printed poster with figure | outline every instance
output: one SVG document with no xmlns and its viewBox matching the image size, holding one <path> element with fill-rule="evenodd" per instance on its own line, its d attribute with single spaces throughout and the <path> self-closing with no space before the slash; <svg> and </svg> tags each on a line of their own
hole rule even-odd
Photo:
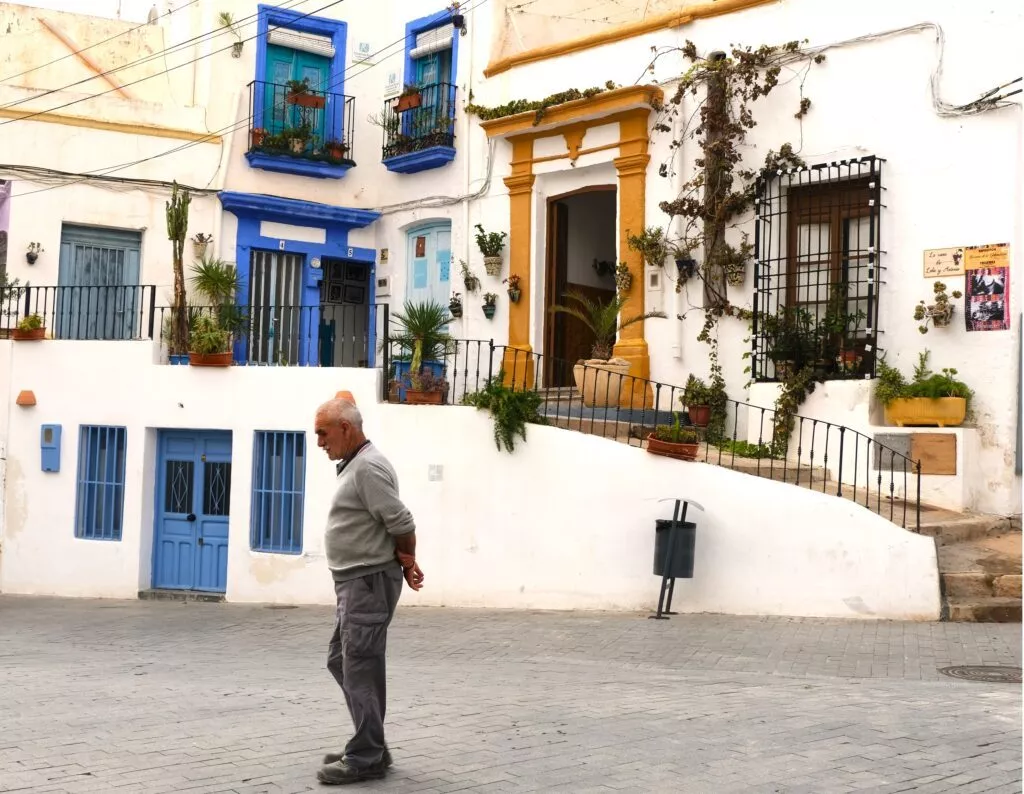
<svg viewBox="0 0 1024 794">
<path fill-rule="evenodd" d="M 1009 281 L 1010 276 L 1009 261 L 1009 244 L 1000 244 L 969 247 L 965 249 L 964 259 L 966 272 L 965 305 L 965 320 L 967 331 L 989 331 L 1010 330 Z"/>
</svg>

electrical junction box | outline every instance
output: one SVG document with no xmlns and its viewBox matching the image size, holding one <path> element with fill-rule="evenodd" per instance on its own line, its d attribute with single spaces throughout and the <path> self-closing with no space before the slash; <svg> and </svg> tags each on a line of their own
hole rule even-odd
<svg viewBox="0 0 1024 794">
<path fill-rule="evenodd" d="M 60 472 L 61 434 L 61 425 L 41 425 L 41 458 L 42 472 Z"/>
</svg>

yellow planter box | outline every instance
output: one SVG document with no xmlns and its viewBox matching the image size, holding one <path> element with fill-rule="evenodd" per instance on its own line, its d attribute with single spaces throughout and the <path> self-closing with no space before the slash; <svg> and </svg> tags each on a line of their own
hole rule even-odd
<svg viewBox="0 0 1024 794">
<path fill-rule="evenodd" d="M 886 424 L 900 427 L 909 426 L 933 426 L 944 427 L 961 425 L 966 418 L 966 400 L 957 396 L 937 399 L 923 398 L 898 398 L 884 408 Z"/>
</svg>

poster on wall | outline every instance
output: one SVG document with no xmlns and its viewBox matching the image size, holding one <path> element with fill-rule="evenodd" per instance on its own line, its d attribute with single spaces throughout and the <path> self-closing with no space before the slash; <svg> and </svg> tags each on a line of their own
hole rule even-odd
<svg viewBox="0 0 1024 794">
<path fill-rule="evenodd" d="M 924 251 L 924 278 L 945 278 L 964 275 L 965 270 L 964 259 L 964 247 L 932 249 Z"/>
<path fill-rule="evenodd" d="M 965 306 L 965 318 L 967 331 L 989 331 L 1010 330 L 1009 282 L 1010 276 L 1008 244 L 966 247 L 964 255 L 966 273 Z"/>
</svg>

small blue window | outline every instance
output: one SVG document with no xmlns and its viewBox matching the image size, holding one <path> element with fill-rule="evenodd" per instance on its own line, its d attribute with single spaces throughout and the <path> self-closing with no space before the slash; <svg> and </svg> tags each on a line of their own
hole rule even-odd
<svg viewBox="0 0 1024 794">
<path fill-rule="evenodd" d="M 305 433 L 299 432 L 256 431 L 254 441 L 253 486 L 251 525 L 251 548 L 256 551 L 295 554 L 302 553 L 303 538 L 305 451 Z"/>
<path fill-rule="evenodd" d="M 75 536 L 82 539 L 120 541 L 122 536 L 126 446 L 126 427 L 80 426 L 80 433 L 76 499 L 76 513 Z"/>
</svg>

